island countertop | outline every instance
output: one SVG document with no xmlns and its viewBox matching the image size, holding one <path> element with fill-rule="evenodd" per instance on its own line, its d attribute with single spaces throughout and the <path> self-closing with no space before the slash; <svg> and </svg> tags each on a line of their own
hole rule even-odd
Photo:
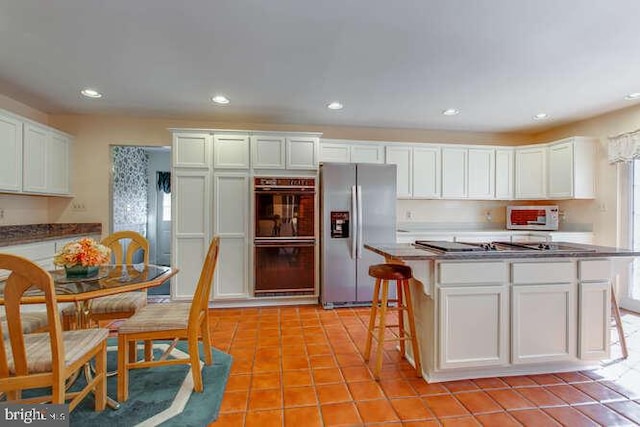
<svg viewBox="0 0 640 427">
<path fill-rule="evenodd" d="M 429 250 L 417 247 L 410 243 L 366 243 L 365 248 L 370 250 L 389 259 L 394 259 L 403 261 L 408 260 L 467 260 L 490 259 L 555 258 L 630 257 L 640 256 L 640 251 L 634 251 L 626 249 L 586 244 L 570 243 L 565 243 L 577 249 L 574 251 L 534 250 L 512 251 L 478 251 L 456 252 L 445 252 L 437 250 Z M 553 242 L 560 244 L 565 242 Z"/>
</svg>

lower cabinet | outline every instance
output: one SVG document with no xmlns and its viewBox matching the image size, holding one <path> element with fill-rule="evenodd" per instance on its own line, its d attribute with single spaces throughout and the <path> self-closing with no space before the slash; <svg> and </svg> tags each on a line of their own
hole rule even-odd
<svg viewBox="0 0 640 427">
<path fill-rule="evenodd" d="M 512 348 L 511 363 L 516 364 L 537 363 L 570 360 L 575 359 L 576 353 L 577 328 L 576 321 L 576 298 L 575 283 L 552 283 L 554 284 L 512 285 Z"/>
<path fill-rule="evenodd" d="M 611 285 L 609 281 L 601 281 L 603 282 L 585 283 L 579 283 L 579 338 L 578 357 L 583 360 L 601 360 L 609 357 L 610 335 L 611 291 Z"/>
<path fill-rule="evenodd" d="M 439 369 L 503 365 L 508 363 L 508 287 L 503 285 L 488 286 L 440 287 L 438 291 L 439 311 Z"/>
</svg>

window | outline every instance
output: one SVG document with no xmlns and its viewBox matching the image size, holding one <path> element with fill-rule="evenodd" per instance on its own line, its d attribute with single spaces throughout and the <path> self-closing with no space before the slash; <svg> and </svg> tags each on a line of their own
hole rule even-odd
<svg viewBox="0 0 640 427">
<path fill-rule="evenodd" d="M 169 193 L 161 192 L 162 196 L 162 216 L 161 221 L 171 221 L 171 194 Z"/>
</svg>

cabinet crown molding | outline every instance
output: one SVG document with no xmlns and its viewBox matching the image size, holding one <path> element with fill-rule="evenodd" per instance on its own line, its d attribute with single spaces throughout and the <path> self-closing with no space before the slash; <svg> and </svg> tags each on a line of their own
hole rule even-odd
<svg viewBox="0 0 640 427">
<path fill-rule="evenodd" d="M 212 135 L 217 134 L 239 134 L 252 136 L 269 135 L 292 136 L 322 137 L 322 132 L 288 131 L 278 131 L 250 130 L 228 129 L 197 128 L 168 128 L 169 131 L 173 133 L 208 133 Z"/>
</svg>

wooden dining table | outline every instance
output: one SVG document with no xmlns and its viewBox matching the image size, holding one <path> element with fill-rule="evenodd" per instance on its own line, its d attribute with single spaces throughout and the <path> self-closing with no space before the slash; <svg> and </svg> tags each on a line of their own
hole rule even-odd
<svg viewBox="0 0 640 427">
<path fill-rule="evenodd" d="M 101 265 L 96 275 L 89 277 L 66 277 L 64 269 L 54 270 L 49 272 L 54 280 L 56 299 L 58 303 L 74 302 L 76 310 L 77 328 L 86 328 L 90 327 L 89 319 L 91 311 L 91 301 L 96 298 L 128 292 L 141 290 L 158 286 L 177 274 L 179 270 L 175 268 L 150 264 L 125 264 L 121 265 Z M 44 296 L 40 290 L 28 289 L 21 300 L 21 304 L 36 304 L 45 302 Z M 4 305 L 4 291 L 5 281 L 0 281 L 0 305 Z M 114 409 L 119 408 L 119 403 L 109 398 L 107 404 Z M 85 375 L 92 375 L 88 365 Z"/>
</svg>

